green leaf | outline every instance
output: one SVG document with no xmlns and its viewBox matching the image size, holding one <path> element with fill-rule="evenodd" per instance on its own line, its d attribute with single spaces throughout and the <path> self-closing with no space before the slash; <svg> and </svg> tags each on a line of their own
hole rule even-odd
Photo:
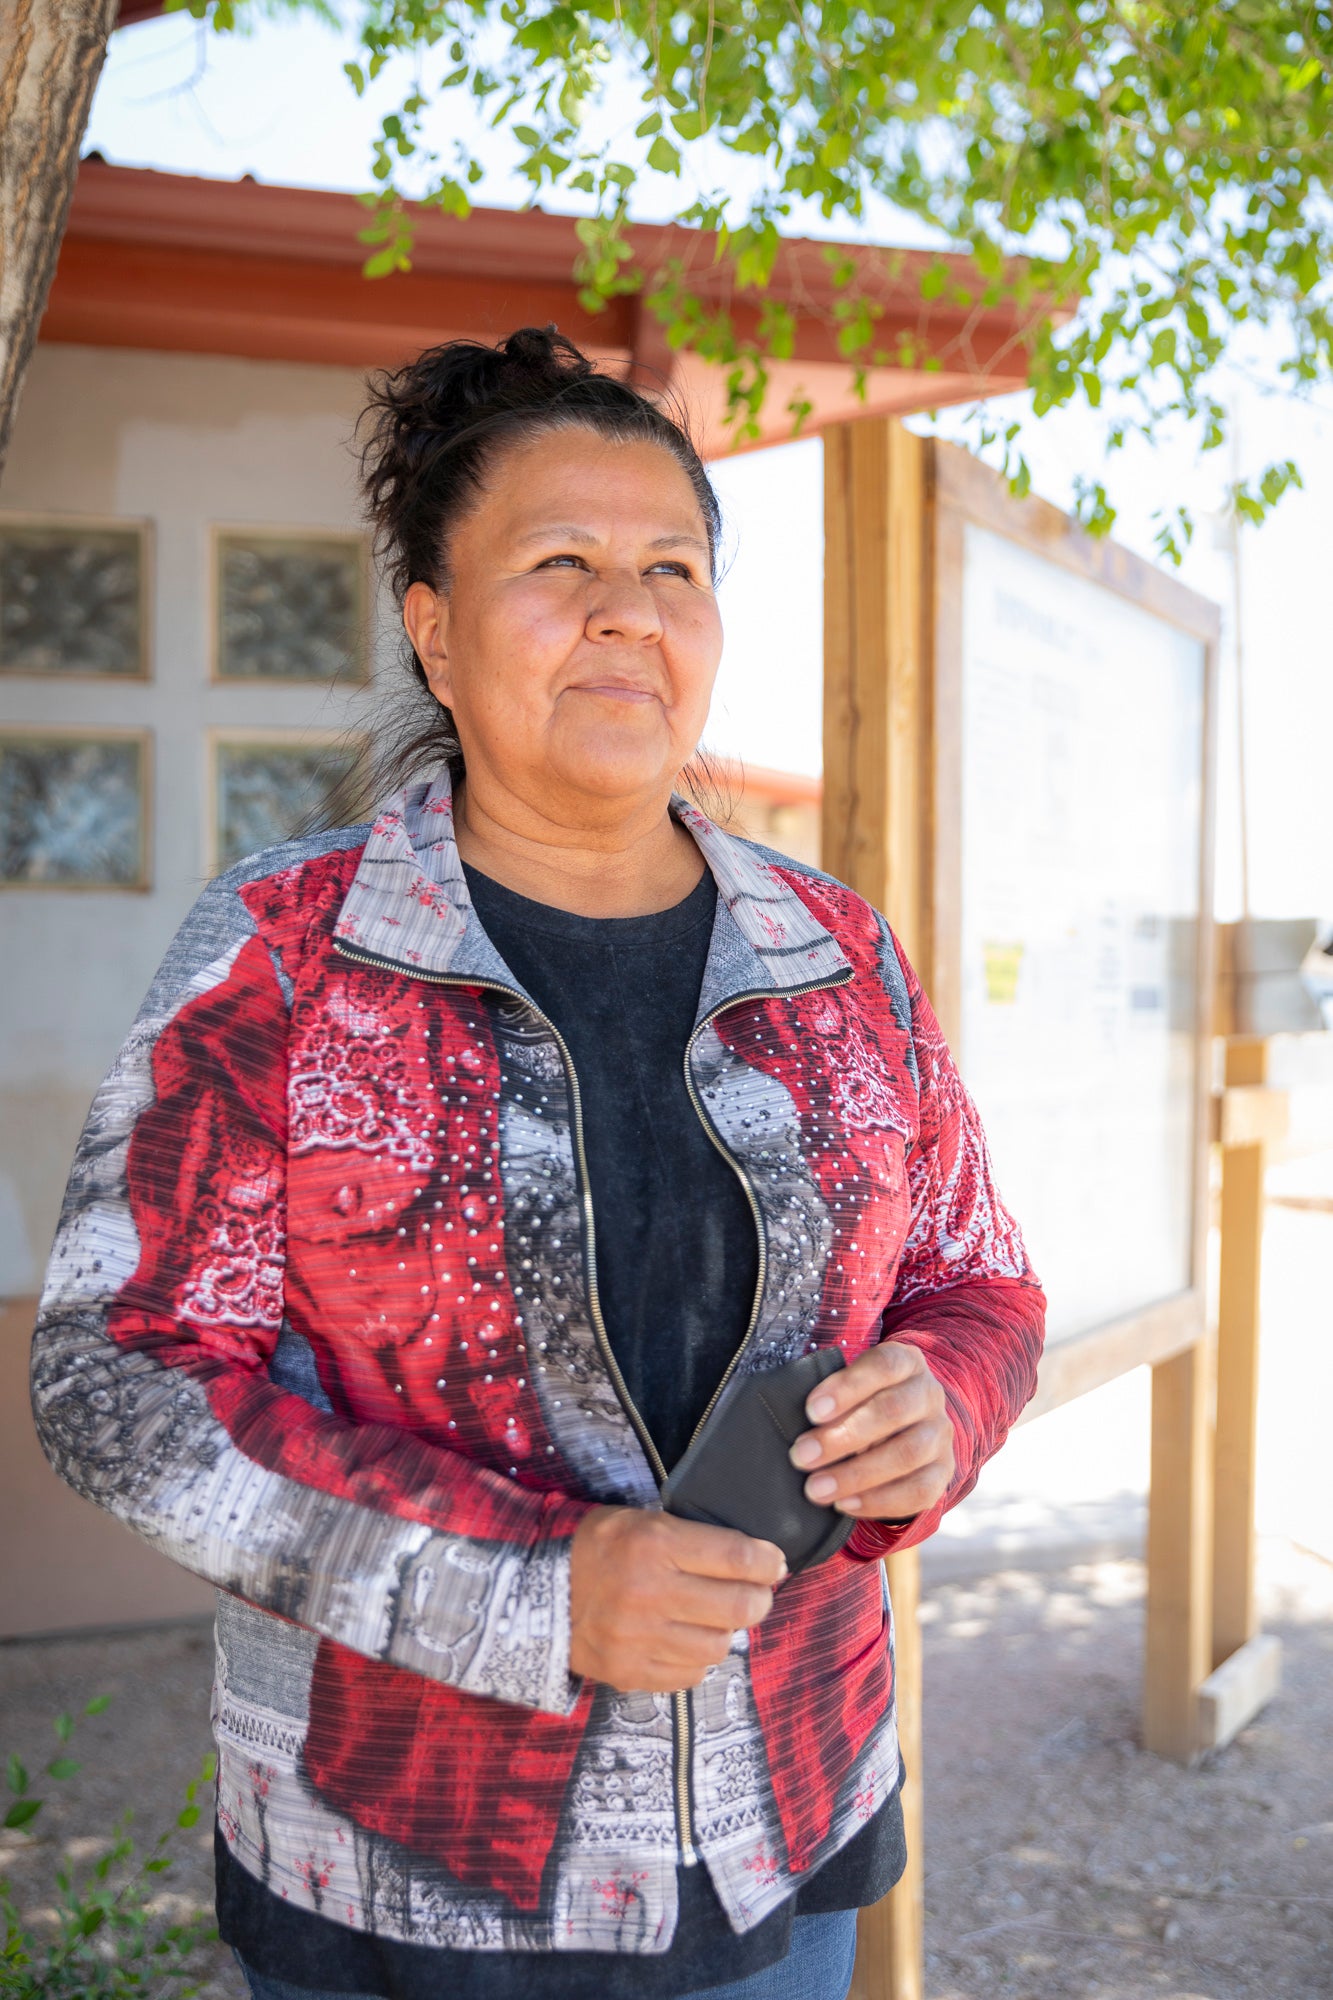
<svg viewBox="0 0 1333 2000">
<path fill-rule="evenodd" d="M 1306 90 L 1321 74 L 1323 65 L 1319 56 L 1311 56 L 1302 64 L 1289 68 L 1284 65 L 1282 71 L 1285 92 L 1289 95 L 1296 95 Z"/>
<path fill-rule="evenodd" d="M 68 1742 L 72 1736 L 75 1725 L 74 1717 L 67 1713 L 62 1713 L 55 1718 L 53 1725 L 54 1731 L 61 1742 Z"/>
<path fill-rule="evenodd" d="M 17 1829 L 28 1825 L 40 1811 L 43 1803 L 40 1799 L 22 1798 L 11 1805 L 4 1816 L 3 1825 L 6 1829 Z"/>
<path fill-rule="evenodd" d="M 994 278 L 999 276 L 1003 268 L 1003 253 L 999 245 L 986 236 L 973 240 L 972 255 L 983 277 Z"/>
<path fill-rule="evenodd" d="M 384 248 L 375 252 L 360 267 L 365 278 L 388 278 L 401 267 L 398 261 L 398 246 L 394 244 L 384 244 Z"/>
<path fill-rule="evenodd" d="M 1011 356 L 1028 356 L 1033 414 L 1055 412 L 1083 393 L 1112 445 L 1125 427 L 1105 406 L 1113 388 L 1134 399 L 1133 435 L 1149 439 L 1163 420 L 1185 418 L 1209 444 L 1219 431 L 1200 378 L 1235 350 L 1251 319 L 1281 338 L 1291 384 L 1326 388 L 1333 380 L 1333 222 L 1327 205 L 1329 120 L 1333 99 L 1327 5 L 1303 11 L 1261 0 L 1190 9 L 1161 0 L 997 8 L 958 0 L 933 8 L 768 5 L 658 9 L 655 0 L 597 0 L 592 9 L 477 0 L 366 0 L 348 87 L 365 89 L 386 63 L 441 49 L 456 67 L 442 84 L 415 84 L 371 155 L 375 189 L 398 201 L 419 195 L 405 168 L 446 89 L 459 80 L 502 129 L 513 116 L 520 167 L 535 197 L 553 182 L 618 218 L 635 184 L 635 169 L 614 158 L 614 140 L 578 138 L 620 128 L 614 93 L 631 88 L 639 148 L 656 144 L 651 170 L 691 178 L 673 220 L 713 236 L 694 277 L 680 275 L 665 315 L 671 340 L 727 370 L 728 421 L 735 437 L 754 436 L 768 383 L 746 360 L 732 300 L 768 284 L 795 199 L 817 203 L 828 236 L 862 235 L 870 190 L 966 253 L 984 288 L 974 307 L 998 315 Z M 905 344 L 873 323 L 884 289 L 856 262 L 834 323 L 854 390 L 883 353 L 925 370 L 944 350 L 917 325 Z M 574 280 L 592 310 L 646 275 L 604 234 L 580 249 Z M 255 11 L 238 0 L 183 0 L 184 11 L 224 29 Z M 942 258 L 920 289 L 926 301 L 959 299 L 958 266 Z M 726 156 L 764 160 L 760 173 L 726 174 Z M 482 169 L 471 157 L 453 169 L 472 188 Z M 711 260 L 722 282 L 704 298 L 700 274 Z M 1169 514 L 1165 531 L 1178 547 L 1186 530 Z M 1259 486 L 1246 499 L 1262 513 L 1268 505 Z"/>
<path fill-rule="evenodd" d="M 54 1760 L 45 1767 L 47 1775 L 58 1780 L 66 1780 L 76 1775 L 81 1768 L 81 1764 L 75 1760 L 63 1758 Z"/>
<path fill-rule="evenodd" d="M 657 172 L 669 174 L 678 174 L 681 166 L 681 157 L 677 149 L 663 136 L 659 135 L 654 140 L 648 151 L 647 158 L 648 165 Z"/>
<path fill-rule="evenodd" d="M 1159 330 L 1152 340 L 1149 357 L 1150 366 L 1155 368 L 1174 362 L 1177 340 L 1175 328 L 1167 327 Z"/>
<path fill-rule="evenodd" d="M 177 1816 L 177 1826 L 183 1829 L 188 1829 L 196 1824 L 200 1815 L 199 1808 L 194 1805 L 187 1805 Z"/>
<path fill-rule="evenodd" d="M 29 1783 L 29 1774 L 16 1754 L 10 1754 L 7 1765 L 7 1778 L 11 1791 L 21 1795 L 27 1791 Z"/>
</svg>

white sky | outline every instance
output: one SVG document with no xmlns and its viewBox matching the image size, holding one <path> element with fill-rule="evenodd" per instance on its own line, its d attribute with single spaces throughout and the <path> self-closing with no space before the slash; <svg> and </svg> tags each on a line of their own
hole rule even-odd
<svg viewBox="0 0 1333 2000">
<path fill-rule="evenodd" d="M 1333 503 L 1333 395 L 1318 410 L 1275 394 L 1272 362 L 1257 348 L 1245 377 L 1227 385 L 1240 413 L 1242 471 L 1290 455 L 1300 463 L 1307 490 L 1289 497 L 1264 529 L 1243 534 L 1243 628 L 1252 906 L 1259 915 L 1333 914 L 1333 629 L 1327 584 Z M 269 182 L 358 189 L 368 184 L 371 141 L 396 86 L 389 77 L 358 103 L 340 70 L 351 46 L 314 22 L 262 22 L 252 36 L 219 38 L 179 14 L 115 35 L 85 142 L 114 162 L 231 178 L 247 172 Z M 721 594 L 729 641 L 707 740 L 715 750 L 743 754 L 750 763 L 813 773 L 820 769 L 822 528 L 821 446 L 806 441 L 722 462 L 715 469 L 733 557 Z M 1231 467 L 1226 450 L 1199 464 L 1186 441 L 1120 454 L 1109 469 L 1120 540 L 1152 555 L 1151 510 L 1162 502 L 1214 508 Z M 1025 441 L 1037 490 L 1064 505 L 1075 473 L 1101 467 L 1099 436 L 1085 413 L 1062 413 L 1030 425 Z M 1230 652 L 1224 666 L 1219 911 L 1233 915 L 1239 898 L 1235 675 Z M 1223 604 L 1230 646 L 1230 559 L 1203 518 L 1182 576 Z M 517 206 L 528 190 L 507 168 L 504 137 L 482 130 L 475 139 L 489 172 L 474 197 L 488 205 Z M 880 241 L 925 242 L 929 233 L 882 210 L 868 225 Z M 647 188 L 635 211 L 645 220 L 668 216 L 680 194 L 674 183 Z M 607 128 L 633 123 L 639 108 L 622 92 L 607 113 Z M 804 212 L 794 225 L 811 234 L 840 234 Z M 957 433 L 959 417 L 945 412 L 937 428 Z M 706 168 L 733 177 L 739 169 L 715 159 Z M 463 108 L 449 104 L 453 130 Z"/>
</svg>

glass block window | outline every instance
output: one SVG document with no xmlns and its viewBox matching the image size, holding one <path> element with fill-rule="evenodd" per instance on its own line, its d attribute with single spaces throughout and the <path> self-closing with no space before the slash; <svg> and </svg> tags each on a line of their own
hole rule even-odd
<svg viewBox="0 0 1333 2000">
<path fill-rule="evenodd" d="M 216 675 L 219 679 L 339 683 L 363 681 L 366 677 L 365 548 L 360 537 L 296 536 L 230 530 L 218 533 L 216 545 L 217 581 Z"/>
<path fill-rule="evenodd" d="M 326 810 L 336 794 L 353 780 L 365 746 L 358 737 L 315 743 L 297 738 L 282 740 L 270 735 L 217 740 L 214 745 L 213 790 L 214 807 L 213 862 L 218 871 L 268 846 L 290 837 L 298 824 L 313 813 Z"/>
<path fill-rule="evenodd" d="M 147 673 L 144 530 L 137 526 L 24 523 L 0 520 L 0 672 L 8 675 L 145 677 Z"/>
<path fill-rule="evenodd" d="M 11 886 L 87 889 L 141 889 L 147 887 L 147 800 L 148 738 L 143 734 L 6 731 L 0 732 L 0 883 Z"/>
</svg>

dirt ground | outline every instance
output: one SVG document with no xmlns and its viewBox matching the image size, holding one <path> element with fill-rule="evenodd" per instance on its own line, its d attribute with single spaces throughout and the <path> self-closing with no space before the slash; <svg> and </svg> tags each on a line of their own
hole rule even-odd
<svg viewBox="0 0 1333 2000">
<path fill-rule="evenodd" d="M 1146 1754 L 1137 1746 L 1143 1574 L 1137 1561 L 1102 1562 L 1051 1573 L 1009 1572 L 932 1587 L 925 1605 L 928 2000 L 1085 2000 L 1324 2000 L 1333 1995 L 1333 1566 L 1288 1544 L 1269 1544 L 1261 1555 L 1262 1619 L 1284 1645 L 1284 1685 L 1278 1697 L 1232 1744 L 1189 1773 Z"/>
<path fill-rule="evenodd" d="M 1137 1746 L 1143 1569 L 1129 1559 L 934 1582 L 925 1600 L 928 2000 L 1086 2000 L 1328 2000 L 1333 1994 L 1333 1565 L 1284 1543 L 1266 1543 L 1262 1556 L 1264 1622 L 1286 1648 L 1283 1692 L 1232 1746 L 1192 1773 L 1145 1755 Z M 34 1771 L 56 1751 L 50 1718 L 105 1692 L 112 1707 L 81 1725 L 75 1747 L 86 1769 L 66 1786 L 47 1787 L 53 1804 L 38 1823 L 41 1839 L 0 1833 L 0 1862 L 27 1908 L 41 1908 L 58 1847 L 85 1862 L 125 1804 L 150 1837 L 170 1822 L 206 1748 L 211 1639 L 201 1627 L 0 1645 L 0 1754 L 16 1750 Z M 173 1896 L 203 1904 L 211 1893 L 208 1818 L 181 1839 L 182 1867 L 166 1880 Z M 238 2000 L 243 1988 L 224 1951 L 213 1956 L 205 2000 Z"/>
</svg>

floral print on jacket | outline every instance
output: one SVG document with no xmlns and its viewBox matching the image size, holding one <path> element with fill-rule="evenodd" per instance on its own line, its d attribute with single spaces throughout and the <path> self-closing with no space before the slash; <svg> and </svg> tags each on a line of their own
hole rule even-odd
<svg viewBox="0 0 1333 2000">
<path fill-rule="evenodd" d="M 610 1368 L 591 1278 L 576 1090 L 559 1036 L 509 973 L 472 911 L 454 841 L 449 783 L 441 779 L 390 799 L 371 824 L 268 850 L 211 884 L 180 931 L 89 1117 L 69 1184 L 34 1341 L 33 1403 L 44 1448 L 65 1479 L 220 1590 L 214 1716 L 220 1755 L 218 1821 L 237 1862 L 293 1904 L 393 1939 L 458 1948 L 662 1952 L 672 1942 L 679 1861 L 706 1865 L 735 1930 L 749 1930 L 855 1833 L 898 1781 L 891 1617 L 877 1556 L 924 1539 L 970 1487 L 1033 1391 L 1045 1306 L 1016 1227 L 995 1194 L 981 1129 L 923 993 L 881 916 L 832 878 L 726 834 L 682 800 L 672 802 L 719 883 L 717 914 L 687 1067 L 697 1108 L 752 1190 L 761 1231 L 761 1291 L 735 1370 L 764 1370 L 813 1346 L 839 1345 L 849 1360 L 886 1337 L 914 1341 L 943 1385 L 955 1433 L 957 1473 L 943 1501 L 904 1529 L 862 1521 L 842 1553 L 781 1587 L 771 1614 L 685 1697 L 620 1693 L 569 1673 L 569 1554 L 577 1523 L 593 1503 L 656 1507 L 664 1468 Z"/>
</svg>

